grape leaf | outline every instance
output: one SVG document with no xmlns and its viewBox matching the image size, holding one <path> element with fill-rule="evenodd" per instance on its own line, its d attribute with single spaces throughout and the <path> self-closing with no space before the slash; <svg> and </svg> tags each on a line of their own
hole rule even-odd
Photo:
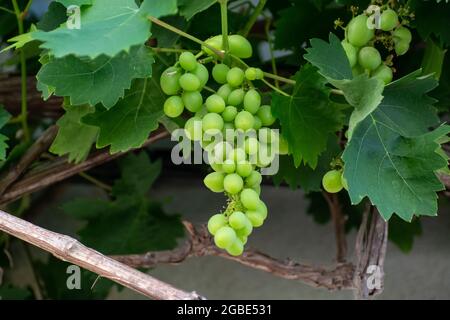
<svg viewBox="0 0 450 320">
<path fill-rule="evenodd" d="M 177 0 L 144 0 L 144 1 L 141 6 L 141 10 L 145 11 L 148 15 L 155 17 L 161 17 L 163 16 L 176 14 L 178 10 L 177 5 Z"/>
<path fill-rule="evenodd" d="M 132 46 L 143 44 L 150 36 L 150 21 L 147 19 L 145 10 L 140 10 L 134 0 L 96 0 L 91 6 L 82 8 L 80 17 L 81 25 L 81 29 L 67 29 L 64 25 L 58 28 L 49 32 L 37 31 L 31 33 L 32 39 L 42 41 L 41 48 L 48 49 L 55 57 L 60 58 L 67 55 L 87 56 L 93 59 L 102 54 L 113 57 L 123 50 L 128 51 Z"/>
<path fill-rule="evenodd" d="M 183 228 L 178 215 L 167 215 L 160 204 L 149 200 L 146 194 L 161 168 L 161 163 L 151 164 L 146 153 L 142 152 L 138 155 L 130 154 L 122 164 L 122 178 L 114 184 L 114 193 L 115 199 L 111 201 L 90 199 L 81 199 L 73 201 L 64 205 L 64 211 L 75 217 L 87 220 L 87 224 L 78 232 L 82 242 L 97 249 L 106 254 L 118 254 L 141 253 L 148 251 L 172 249 L 177 245 L 177 238 L 183 236 Z"/>
<path fill-rule="evenodd" d="M 120 100 L 114 107 L 108 110 L 100 106 L 96 106 L 95 113 L 88 115 L 82 119 L 83 123 L 101 128 L 96 145 L 99 148 L 110 146 L 111 153 L 115 153 L 128 150 L 132 148 L 139 148 L 145 141 L 148 137 L 150 133 L 158 128 L 158 121 L 163 115 L 163 105 L 165 97 L 159 86 L 158 79 L 160 74 L 154 74 L 152 78 L 134 80 L 131 89 L 127 91 L 124 98 Z"/>
<path fill-rule="evenodd" d="M 4 135 L 0 134 L 0 161 L 2 161 L 6 159 L 6 151 L 8 147 L 9 146 L 5 143 L 8 139 L 8 137 Z M 6 125 L 11 117 L 9 113 L 4 109 L 3 105 L 0 105 L 0 129 Z"/>
<path fill-rule="evenodd" d="M 450 132 L 450 126 L 442 126 L 431 132 L 427 132 L 429 127 L 436 124 L 438 119 L 432 106 L 433 100 L 425 94 L 437 85 L 432 76 L 419 77 L 420 72 L 416 72 L 390 84 L 385 88 L 383 101 L 368 117 L 357 125 L 343 155 L 345 166 L 344 175 L 348 182 L 350 196 L 353 204 L 359 203 L 366 195 L 375 206 L 386 221 L 395 213 L 406 221 L 411 221 L 414 215 L 436 215 L 437 208 L 436 197 L 436 191 L 442 190 L 443 185 L 436 176 L 435 171 L 447 166 L 447 160 L 440 151 L 440 140 Z"/>
<path fill-rule="evenodd" d="M 292 156 L 280 156 L 280 161 L 279 170 L 277 174 L 273 176 L 273 180 L 276 185 L 280 185 L 284 181 L 288 184 L 291 189 L 296 189 L 300 187 L 306 193 L 321 191 L 321 182 L 324 174 L 330 170 L 330 164 L 333 159 L 340 151 L 337 136 L 330 136 L 327 145 L 326 150 L 319 156 L 318 163 L 315 169 L 312 168 L 303 164 L 296 168 Z"/>
<path fill-rule="evenodd" d="M 338 37 L 330 32 L 329 37 L 329 43 L 320 39 L 310 39 L 311 47 L 306 49 L 307 53 L 304 58 L 319 69 L 319 73 L 323 75 L 325 78 L 337 80 L 352 79 L 352 73 L 348 59 Z"/>
<path fill-rule="evenodd" d="M 218 1 L 216 0 L 194 0 L 196 1 L 188 0 L 178 0 L 178 3 L 181 15 L 185 17 L 189 21 L 194 15 L 207 9 L 215 3 Z"/>
<path fill-rule="evenodd" d="M 130 89 L 131 83 L 133 79 L 150 77 L 152 73 L 152 66 L 154 59 L 149 48 L 142 46 L 135 46 L 128 52 L 122 52 L 111 58 L 107 56 L 102 55 L 92 60 L 71 55 L 58 59 L 52 59 L 47 63 L 43 65 L 37 76 L 38 81 L 47 86 L 54 88 L 54 94 L 58 96 L 66 96 L 70 97 L 70 105 L 77 105 L 87 104 L 94 105 L 100 103 L 108 109 L 114 106 L 120 98 L 123 98 L 125 89 Z"/>
<path fill-rule="evenodd" d="M 406 253 L 410 252 L 412 249 L 415 237 L 422 235 L 422 229 L 421 224 L 419 219 L 414 219 L 409 223 L 402 220 L 396 216 L 394 216 L 389 220 L 388 231 L 388 236 L 389 240 L 396 244 L 400 249 L 402 251 Z"/>
<path fill-rule="evenodd" d="M 272 109 L 274 114 L 280 121 L 283 135 L 288 141 L 294 160 L 296 168 L 303 162 L 313 168 L 317 167 L 318 157 L 325 150 L 329 136 L 333 134 L 341 128 L 343 124 L 343 115 L 337 106 L 329 98 L 329 91 L 325 86 L 326 80 L 318 74 L 316 69 L 308 64 L 301 68 L 294 78 L 296 82 L 292 96 L 287 97 L 274 92 L 272 98 Z"/>
<path fill-rule="evenodd" d="M 50 148 L 50 152 L 62 156 L 68 154 L 68 158 L 69 162 L 74 162 L 78 163 L 84 161 L 88 155 L 91 148 L 98 134 L 98 128 L 81 123 L 81 118 L 86 115 L 93 112 L 94 108 L 88 105 L 84 105 L 80 106 L 65 106 L 66 113 L 60 118 L 57 123 L 59 130 L 57 135 L 53 143 Z"/>
<path fill-rule="evenodd" d="M 60 3 L 55 1 L 50 3 L 47 11 L 36 25 L 39 30 L 46 31 L 50 31 L 55 29 L 59 27 L 63 23 L 67 21 L 67 11 L 65 7 Z"/>
<path fill-rule="evenodd" d="M 412 23 L 417 29 L 422 38 L 427 39 L 432 35 L 435 36 L 440 40 L 441 44 L 450 45 L 450 26 L 449 22 L 450 12 L 450 4 L 442 1 L 438 3 L 430 1 L 410 0 L 408 3 L 415 15 L 415 17 Z"/>
</svg>

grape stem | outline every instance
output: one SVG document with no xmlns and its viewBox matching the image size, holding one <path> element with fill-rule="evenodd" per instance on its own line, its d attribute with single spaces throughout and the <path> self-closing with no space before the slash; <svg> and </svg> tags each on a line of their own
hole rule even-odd
<svg viewBox="0 0 450 320">
<path fill-rule="evenodd" d="M 267 0 L 260 0 L 258 4 L 250 17 L 244 28 L 241 33 L 242 36 L 247 37 L 253 26 L 257 20 L 265 6 Z"/>
<path fill-rule="evenodd" d="M 179 35 L 199 44 L 209 49 L 210 50 L 220 58 L 223 59 L 225 54 L 221 51 L 213 47 L 201 40 L 177 28 L 158 19 L 154 17 L 150 16 L 147 18 L 152 22 L 158 25 Z"/>
<path fill-rule="evenodd" d="M 185 49 L 171 48 L 151 47 L 152 50 L 156 52 L 171 53 L 181 53 L 186 51 L 194 53 L 196 53 L 199 51 L 197 50 L 189 50 Z"/>
<path fill-rule="evenodd" d="M 218 0 L 221 10 L 221 18 L 222 38 L 222 47 L 225 53 L 225 57 L 227 55 L 229 51 L 228 34 L 228 20 L 227 16 L 228 8 L 227 3 L 228 5 L 228 0 Z"/>
</svg>

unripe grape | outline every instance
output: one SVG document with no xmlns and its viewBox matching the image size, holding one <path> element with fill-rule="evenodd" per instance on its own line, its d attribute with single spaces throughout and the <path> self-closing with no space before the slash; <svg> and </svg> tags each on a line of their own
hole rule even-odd
<svg viewBox="0 0 450 320">
<path fill-rule="evenodd" d="M 289 154 L 289 147 L 288 143 L 286 139 L 283 135 L 280 135 L 279 138 L 279 147 L 278 154 L 282 155 L 286 155 Z"/>
<path fill-rule="evenodd" d="M 341 172 L 337 170 L 331 170 L 326 173 L 323 178 L 322 181 L 323 186 L 325 190 L 326 191 L 330 193 L 336 193 L 342 190 L 343 187 L 341 179 Z"/>
<path fill-rule="evenodd" d="M 179 82 L 180 85 L 183 90 L 190 91 L 196 91 L 200 89 L 200 81 L 198 77 L 193 74 L 189 73 L 185 73 L 180 77 Z"/>
<path fill-rule="evenodd" d="M 380 17 L 380 26 L 381 30 L 386 31 L 390 31 L 394 29 L 397 26 L 398 22 L 398 17 L 397 13 L 394 10 L 390 9 L 386 9 L 388 10 L 384 10 Z"/>
<path fill-rule="evenodd" d="M 248 80 L 252 81 L 256 80 L 257 75 L 257 71 L 256 68 L 250 67 L 245 70 L 245 76 Z"/>
<path fill-rule="evenodd" d="M 244 79 L 244 71 L 241 69 L 237 67 L 233 67 L 227 74 L 227 82 L 233 87 L 237 87 L 241 85 L 243 83 Z"/>
<path fill-rule="evenodd" d="M 180 65 L 184 70 L 189 71 L 193 71 L 197 66 L 197 62 L 195 56 L 190 52 L 184 51 L 179 57 L 179 61 Z"/>
<path fill-rule="evenodd" d="M 254 122 L 253 129 L 257 131 L 258 130 L 259 130 L 262 126 L 263 125 L 261 120 L 259 116 L 258 115 L 254 115 Z"/>
<path fill-rule="evenodd" d="M 260 185 L 262 181 L 262 175 L 257 171 L 252 171 L 252 172 L 245 180 L 245 185 L 248 189 L 249 188 L 255 185 Z"/>
<path fill-rule="evenodd" d="M 213 153 L 213 157 L 216 163 L 223 163 L 224 160 L 227 159 L 233 150 L 231 144 L 225 141 L 220 141 L 222 142 L 219 142 L 213 147 L 211 151 Z"/>
<path fill-rule="evenodd" d="M 249 210 L 256 210 L 258 207 L 260 200 L 258 195 L 254 190 L 247 188 L 243 190 L 242 191 L 240 195 L 240 199 L 245 208 Z"/>
<path fill-rule="evenodd" d="M 353 67 L 356 65 L 357 61 L 357 49 L 351 44 L 345 40 L 344 39 L 341 43 L 348 59 L 351 67 Z"/>
<path fill-rule="evenodd" d="M 202 122 L 203 131 L 205 132 L 209 130 L 217 130 L 221 131 L 223 129 L 224 123 L 223 119 L 222 118 L 219 114 L 215 113 L 208 113 L 203 117 Z"/>
<path fill-rule="evenodd" d="M 222 249 L 225 249 L 231 246 L 237 239 L 236 233 L 235 232 L 231 227 L 225 226 L 216 231 L 214 238 L 214 239 L 216 246 Z"/>
<path fill-rule="evenodd" d="M 410 43 L 412 39 L 412 35 L 409 29 L 406 27 L 401 26 L 393 31 L 393 35 L 394 39 L 395 42 L 400 41 L 405 42 L 408 44 Z"/>
<path fill-rule="evenodd" d="M 222 97 L 216 94 L 211 94 L 206 100 L 205 104 L 209 112 L 218 113 L 220 113 L 224 111 L 226 106 L 225 103 L 225 102 Z"/>
<path fill-rule="evenodd" d="M 244 131 L 249 130 L 247 129 L 252 129 L 254 125 L 254 118 L 252 114 L 247 111 L 241 111 L 236 115 L 235 122 L 235 127 Z"/>
<path fill-rule="evenodd" d="M 359 51 L 358 58 L 358 63 L 365 69 L 371 70 L 375 70 L 381 63 L 381 57 L 379 51 L 373 47 L 364 47 Z"/>
<path fill-rule="evenodd" d="M 241 256 L 244 251 L 244 247 L 242 242 L 240 239 L 236 239 L 227 249 L 226 247 L 227 252 L 232 256 Z"/>
<path fill-rule="evenodd" d="M 228 35 L 229 48 L 229 52 L 233 55 L 240 58 L 248 58 L 252 56 L 252 47 L 249 41 L 245 38 L 239 35 Z M 217 35 L 206 40 L 205 43 L 214 48 L 220 51 L 222 50 L 222 45 L 223 43 L 222 39 L 222 35 Z M 203 46 L 201 49 L 209 55 L 215 55 L 208 47 Z"/>
<path fill-rule="evenodd" d="M 341 182 L 344 189 L 348 191 L 349 189 L 347 180 L 344 176 L 342 172 L 341 178 Z"/>
<path fill-rule="evenodd" d="M 257 115 L 260 119 L 263 126 L 269 126 L 273 125 L 276 120 L 276 119 L 273 115 L 271 110 L 271 106 L 269 105 L 264 105 L 259 108 Z"/>
<path fill-rule="evenodd" d="M 184 91 L 182 95 L 182 99 L 185 106 L 187 110 L 194 113 L 199 111 L 202 107 L 203 103 L 203 98 L 200 92 L 198 91 Z"/>
<path fill-rule="evenodd" d="M 242 190 L 243 186 L 243 180 L 238 174 L 234 173 L 225 176 L 223 183 L 225 191 L 232 195 L 238 193 Z"/>
<path fill-rule="evenodd" d="M 253 189 L 259 196 L 261 193 L 261 185 L 255 185 L 250 188 Z"/>
<path fill-rule="evenodd" d="M 218 83 L 221 84 L 225 84 L 227 81 L 227 74 L 230 69 L 226 64 L 217 64 L 213 67 L 212 72 L 213 79 Z"/>
<path fill-rule="evenodd" d="M 239 211 L 235 211 L 237 212 L 233 212 L 229 217 L 229 223 L 232 228 L 237 230 L 238 229 L 244 228 L 248 220 L 244 213 L 243 213 Z"/>
<path fill-rule="evenodd" d="M 409 49 L 409 43 L 405 41 L 397 41 L 394 46 L 396 54 L 399 56 L 404 55 Z"/>
<path fill-rule="evenodd" d="M 242 161 L 237 163 L 236 170 L 237 174 L 244 178 L 249 176 L 253 170 L 253 167 L 251 163 L 247 161 Z"/>
<path fill-rule="evenodd" d="M 216 163 L 212 161 L 212 162 L 209 163 L 209 164 L 214 171 L 219 173 L 223 173 L 224 171 L 222 165 L 223 164 L 217 163 Z"/>
<path fill-rule="evenodd" d="M 245 220 L 247 220 L 244 227 L 240 229 L 236 230 L 237 236 L 240 237 L 246 237 L 250 235 L 252 233 L 253 229 L 252 223 L 247 219 Z"/>
<path fill-rule="evenodd" d="M 205 86 L 209 79 L 209 73 L 207 69 L 203 64 L 197 63 L 197 67 L 192 71 L 190 72 L 193 74 L 199 79 L 200 83 L 200 88 L 202 88 Z"/>
<path fill-rule="evenodd" d="M 367 20 L 368 18 L 364 15 L 358 15 L 352 19 L 349 23 L 347 27 L 347 34 L 348 40 L 352 45 L 357 47 L 361 47 L 367 44 L 374 36 L 374 30 L 367 27 Z"/>
<path fill-rule="evenodd" d="M 222 113 L 222 118 L 223 116 L 224 121 L 229 122 L 233 121 L 235 118 L 238 112 L 236 107 L 232 106 L 227 106 Z"/>
<path fill-rule="evenodd" d="M 263 217 L 260 212 L 256 211 L 247 211 L 246 214 L 247 217 L 250 221 L 253 227 L 257 228 L 263 225 L 264 221 Z"/>
<path fill-rule="evenodd" d="M 239 235 L 238 234 L 239 241 L 240 239 L 244 246 L 247 242 L 248 240 L 248 237 L 247 236 Z"/>
<path fill-rule="evenodd" d="M 227 159 L 223 162 L 222 167 L 223 171 L 228 174 L 233 173 L 234 173 L 236 169 L 236 165 L 234 161 L 231 159 Z"/>
<path fill-rule="evenodd" d="M 233 122 L 225 122 L 224 125 L 223 130 L 223 134 L 228 141 L 228 136 L 234 137 L 235 131 L 235 127 Z M 232 139 L 231 137 L 230 139 Z"/>
<path fill-rule="evenodd" d="M 179 83 L 179 78 L 180 80 L 181 74 L 180 69 L 179 69 L 175 67 L 168 67 L 162 74 L 160 78 L 160 85 L 163 92 L 167 95 L 174 95 L 178 93 L 180 91 L 181 87 Z"/>
<path fill-rule="evenodd" d="M 267 144 L 276 143 L 276 141 L 279 141 L 279 135 L 277 131 L 276 130 L 265 127 L 263 128 L 261 128 L 258 133 L 259 141 L 262 143 Z"/>
<path fill-rule="evenodd" d="M 183 101 L 182 101 L 181 97 L 177 96 L 172 96 L 167 99 L 166 100 L 164 104 L 164 112 L 168 117 L 175 118 L 179 116 L 183 113 L 184 107 Z"/>
<path fill-rule="evenodd" d="M 218 230 L 223 227 L 227 225 L 227 222 L 226 217 L 222 214 L 215 214 L 208 220 L 208 224 L 207 227 L 209 232 L 213 235 L 215 235 Z"/>
<path fill-rule="evenodd" d="M 259 144 L 258 140 L 254 137 L 248 137 L 245 141 L 244 146 L 245 152 L 249 155 L 254 155 L 258 152 Z"/>
<path fill-rule="evenodd" d="M 227 83 L 223 85 L 218 89 L 216 94 L 222 97 L 227 104 L 229 104 L 228 102 L 228 98 L 233 89 L 232 88 L 229 84 L 227 84 Z"/>
<path fill-rule="evenodd" d="M 209 174 L 204 178 L 204 182 L 205 186 L 213 192 L 219 193 L 224 191 L 224 176 L 222 173 L 218 172 L 213 172 Z"/>
<path fill-rule="evenodd" d="M 202 138 L 202 119 L 196 116 L 194 116 L 187 120 L 184 127 L 187 137 L 191 140 L 196 141 L 200 141 Z"/>
<path fill-rule="evenodd" d="M 391 68 L 390 68 L 384 64 L 382 64 L 373 72 L 372 77 L 373 77 L 377 78 L 384 82 L 385 85 L 391 82 L 393 78 L 393 74 Z"/>
<path fill-rule="evenodd" d="M 256 68 L 256 79 L 258 80 L 262 80 L 264 77 L 264 73 L 260 68 Z"/>
<path fill-rule="evenodd" d="M 244 90 L 239 88 L 234 90 L 228 95 L 228 99 L 227 101 L 228 105 L 237 106 L 241 105 L 244 100 L 245 93 Z"/>
<path fill-rule="evenodd" d="M 261 216 L 265 221 L 266 217 L 267 219 L 268 211 L 267 207 L 264 202 L 260 200 L 256 209 L 261 215 Z"/>
<path fill-rule="evenodd" d="M 258 111 L 261 104 L 261 97 L 259 93 L 254 89 L 251 89 L 245 94 L 244 99 L 244 109 L 252 114 L 256 114 Z"/>
<path fill-rule="evenodd" d="M 230 159 L 234 161 L 236 163 L 242 162 L 242 161 L 246 160 L 246 154 L 244 150 L 240 148 L 232 149 L 228 156 L 228 159 Z"/>
</svg>

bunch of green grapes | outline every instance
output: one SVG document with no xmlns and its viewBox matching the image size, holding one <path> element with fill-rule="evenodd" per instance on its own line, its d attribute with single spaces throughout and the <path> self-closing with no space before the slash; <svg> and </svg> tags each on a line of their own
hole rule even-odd
<svg viewBox="0 0 450 320">
<path fill-rule="evenodd" d="M 346 27 L 345 38 L 342 42 L 342 45 L 348 58 L 354 76 L 365 73 L 372 77 L 375 77 L 381 80 L 386 84 L 390 83 L 393 77 L 393 73 L 387 62 L 383 62 L 380 53 L 374 46 L 375 42 L 379 39 L 389 38 L 398 57 L 404 54 L 408 51 L 412 36 L 410 30 L 399 22 L 399 18 L 397 14 L 393 9 L 388 8 L 381 12 L 380 21 L 380 29 L 377 31 L 368 27 L 368 21 L 369 17 L 364 14 L 358 15 L 351 20 Z"/>
<path fill-rule="evenodd" d="M 271 106 L 262 103 L 262 97 L 251 81 L 263 79 L 264 73 L 258 68 L 249 67 L 244 69 L 236 65 L 228 65 L 217 60 L 211 70 L 212 79 L 210 82 L 208 69 L 190 52 L 182 52 L 176 65 L 163 71 L 160 82 L 162 90 L 170 97 L 165 101 L 164 111 L 167 116 L 173 118 L 183 115 L 189 116 L 184 126 L 186 137 L 199 143 L 205 151 L 212 170 L 204 179 L 205 186 L 213 192 L 224 193 L 228 198 L 228 205 L 223 212 L 212 216 L 208 222 L 208 230 L 214 237 L 215 244 L 220 248 L 235 256 L 242 254 L 248 237 L 254 229 L 263 225 L 268 213 L 266 206 L 260 197 L 262 177 L 260 170 L 270 165 L 277 154 L 284 154 L 288 152 L 287 142 L 276 131 L 270 128 L 276 120 L 272 113 Z M 249 42 L 241 36 L 231 35 L 229 37 L 230 54 L 240 58 L 250 57 L 252 48 Z M 205 41 L 212 47 L 221 50 L 221 35 Z M 203 52 L 212 56 L 214 53 L 203 47 Z M 218 135 L 224 139 L 210 139 Z M 209 81 L 210 86 L 203 90 Z"/>
</svg>

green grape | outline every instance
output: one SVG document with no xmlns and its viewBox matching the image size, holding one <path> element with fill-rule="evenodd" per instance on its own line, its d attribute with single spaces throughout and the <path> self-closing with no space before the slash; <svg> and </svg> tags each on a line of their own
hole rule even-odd
<svg viewBox="0 0 450 320">
<path fill-rule="evenodd" d="M 261 186 L 259 185 L 255 185 L 250 188 L 253 189 L 259 196 L 261 193 Z"/>
<path fill-rule="evenodd" d="M 385 85 L 391 82 L 393 78 L 393 74 L 391 68 L 390 68 L 384 64 L 382 64 L 373 72 L 372 77 L 373 77 L 377 78 L 384 82 Z"/>
<path fill-rule="evenodd" d="M 342 172 L 341 178 L 341 182 L 344 189 L 348 191 L 349 190 L 348 183 L 347 179 L 344 176 Z"/>
<path fill-rule="evenodd" d="M 204 178 L 204 182 L 205 186 L 213 192 L 219 193 L 224 191 L 224 176 L 222 173 L 218 172 L 213 172 L 209 174 Z"/>
<path fill-rule="evenodd" d="M 243 83 L 245 75 L 243 70 L 237 67 L 233 67 L 227 74 L 227 83 L 231 85 L 230 86 L 234 87 L 238 87 L 239 86 Z"/>
<path fill-rule="evenodd" d="M 188 51 L 184 52 L 179 56 L 179 63 L 182 68 L 187 71 L 193 71 L 197 66 L 197 62 L 195 56 L 190 52 L 186 52 Z"/>
<path fill-rule="evenodd" d="M 289 146 L 287 141 L 282 134 L 281 136 L 280 134 L 279 139 L 279 147 L 278 154 L 282 155 L 286 155 L 289 154 Z"/>
<path fill-rule="evenodd" d="M 254 125 L 254 118 L 252 114 L 247 111 L 241 111 L 236 115 L 235 122 L 235 127 L 244 131 L 249 130 L 247 129 L 252 129 Z"/>
<path fill-rule="evenodd" d="M 230 122 L 226 122 L 224 123 L 223 132 L 224 136 L 226 137 L 231 134 L 232 135 L 234 136 L 235 130 L 235 128 L 234 123 Z"/>
<path fill-rule="evenodd" d="M 252 233 L 253 229 L 252 223 L 247 219 L 246 218 L 246 222 L 244 227 L 240 229 L 236 230 L 236 233 L 238 237 L 247 237 Z"/>
<path fill-rule="evenodd" d="M 225 102 L 222 97 L 216 94 L 211 94 L 206 100 L 205 104 L 209 112 L 218 113 L 220 113 L 224 111 L 226 106 L 225 103 Z"/>
<path fill-rule="evenodd" d="M 358 58 L 358 63 L 365 69 L 371 70 L 375 70 L 381 63 L 381 57 L 379 52 L 376 48 L 372 47 L 364 47 L 359 51 Z"/>
<path fill-rule="evenodd" d="M 264 221 L 263 217 L 261 213 L 257 211 L 247 211 L 246 214 L 247 217 L 250 221 L 253 227 L 257 228 L 263 225 Z"/>
<path fill-rule="evenodd" d="M 213 67 L 212 72 L 213 79 L 218 83 L 221 84 L 225 84 L 227 81 L 227 74 L 230 69 L 226 64 L 217 64 Z"/>
<path fill-rule="evenodd" d="M 260 119 L 263 126 L 269 126 L 273 125 L 276 120 L 276 119 L 273 115 L 271 110 L 271 106 L 269 105 L 264 105 L 260 107 L 258 112 L 257 115 Z"/>
<path fill-rule="evenodd" d="M 395 41 L 400 41 L 405 42 L 408 44 L 410 43 L 412 39 L 412 35 L 409 29 L 405 27 L 401 26 L 393 31 L 394 42 Z"/>
<path fill-rule="evenodd" d="M 196 91 L 200 89 L 200 81 L 198 77 L 193 74 L 189 73 L 185 73 L 180 77 L 179 82 L 180 85 L 183 90 L 188 91 Z"/>
<path fill-rule="evenodd" d="M 225 191 L 233 195 L 238 193 L 242 190 L 243 186 L 243 180 L 238 174 L 234 173 L 225 176 L 223 183 Z"/>
<path fill-rule="evenodd" d="M 228 105 L 237 106 L 241 105 L 244 100 L 245 93 L 243 89 L 235 89 L 229 94 L 228 99 L 227 101 Z"/>
<path fill-rule="evenodd" d="M 227 159 L 223 162 L 222 167 L 224 172 L 228 174 L 233 173 L 234 173 L 236 169 L 236 165 L 234 161 L 230 159 Z"/>
<path fill-rule="evenodd" d="M 256 210 L 260 201 L 259 196 L 254 190 L 247 188 L 243 190 L 242 191 L 240 195 L 240 199 L 245 208 L 249 210 Z"/>
<path fill-rule="evenodd" d="M 259 130 L 262 126 L 262 122 L 259 116 L 255 115 L 254 116 L 254 122 L 253 129 L 255 130 Z"/>
<path fill-rule="evenodd" d="M 240 148 L 236 148 L 231 151 L 228 158 L 232 160 L 236 163 L 238 163 L 246 160 L 246 154 L 244 150 Z"/>
<path fill-rule="evenodd" d="M 256 68 L 256 79 L 258 80 L 262 80 L 264 77 L 264 73 L 260 68 Z"/>
<path fill-rule="evenodd" d="M 256 80 L 257 74 L 258 73 L 256 69 L 257 68 L 250 67 L 245 70 L 245 76 L 248 80 L 252 81 Z"/>
<path fill-rule="evenodd" d="M 243 245 L 247 245 L 246 244 L 248 240 L 248 237 L 247 236 L 239 235 L 238 234 L 239 241 L 240 239 L 243 244 Z"/>
<path fill-rule="evenodd" d="M 381 30 L 386 31 L 390 31 L 394 29 L 397 26 L 398 22 L 398 17 L 397 13 L 393 10 L 392 9 L 388 9 L 383 11 L 380 18 L 380 26 Z"/>
<path fill-rule="evenodd" d="M 235 211 L 237 212 L 233 212 L 229 217 L 229 224 L 232 228 L 237 230 L 240 229 L 244 228 L 248 220 L 244 213 L 240 212 L 241 211 Z"/>
<path fill-rule="evenodd" d="M 227 225 L 227 221 L 225 216 L 222 214 L 216 214 L 212 216 L 208 221 L 207 227 L 209 232 L 213 235 L 215 235 L 218 230 L 223 227 Z"/>
<path fill-rule="evenodd" d="M 209 163 L 211 167 L 215 172 L 222 173 L 224 172 L 222 164 L 217 163 L 213 162 L 211 162 Z"/>
<path fill-rule="evenodd" d="M 228 35 L 229 49 L 229 53 L 237 57 L 246 59 L 251 57 L 253 53 L 252 47 L 249 41 L 245 38 L 239 35 Z M 220 51 L 222 50 L 222 35 L 217 35 L 206 40 L 205 43 L 214 48 Z M 202 50 L 209 55 L 215 55 L 208 47 L 202 46 Z"/>
<path fill-rule="evenodd" d="M 261 97 L 259 93 L 254 89 L 251 89 L 245 94 L 244 99 L 244 109 L 252 114 L 256 114 L 258 111 L 261 104 Z"/>
<path fill-rule="evenodd" d="M 256 209 L 261 215 L 261 216 L 265 221 L 266 217 L 267 219 L 268 211 L 267 207 L 264 202 L 260 200 Z"/>
<path fill-rule="evenodd" d="M 252 171 L 252 172 L 245 180 L 245 186 L 248 188 L 250 188 L 255 185 L 260 185 L 262 182 L 262 175 L 257 171 Z"/>
<path fill-rule="evenodd" d="M 172 96 L 165 100 L 163 110 L 164 108 L 164 112 L 168 117 L 173 118 L 175 118 L 179 116 L 183 113 L 184 107 L 184 105 L 181 97 L 177 96 Z"/>
<path fill-rule="evenodd" d="M 199 111 L 202 107 L 203 103 L 203 98 L 200 92 L 198 91 L 184 91 L 182 95 L 182 99 L 185 106 L 187 110 L 194 113 Z"/>
<path fill-rule="evenodd" d="M 213 130 L 217 130 L 221 131 L 223 129 L 224 123 L 223 119 L 222 118 L 219 114 L 215 113 L 208 113 L 203 117 L 202 122 L 203 131 Z"/>
<path fill-rule="evenodd" d="M 330 193 L 336 193 L 342 190 L 343 187 L 341 179 L 341 172 L 337 170 L 331 170 L 326 173 L 323 178 L 322 181 L 323 186 L 326 191 Z"/>
<path fill-rule="evenodd" d="M 409 49 L 409 43 L 405 41 L 396 41 L 394 46 L 396 54 L 399 56 L 404 55 Z"/>
<path fill-rule="evenodd" d="M 241 256 L 244 251 L 244 246 L 241 240 L 237 238 L 231 245 L 232 246 L 227 247 L 226 250 L 231 256 Z"/>
<path fill-rule="evenodd" d="M 160 78 L 160 85 L 163 92 L 167 95 L 174 95 L 178 93 L 180 91 L 181 87 L 179 83 L 179 78 L 180 80 L 181 74 L 180 69 L 175 67 L 168 67 L 162 74 Z"/>
<path fill-rule="evenodd" d="M 219 163 L 223 163 L 223 162 L 231 152 L 232 151 L 232 147 L 230 143 L 224 141 L 220 141 L 222 142 L 219 142 L 213 147 L 211 151 L 214 153 L 214 160 Z"/>
<path fill-rule="evenodd" d="M 249 155 L 253 155 L 257 154 L 259 146 L 259 144 L 258 140 L 254 137 L 248 137 L 245 141 L 244 146 L 245 152 Z"/>
<path fill-rule="evenodd" d="M 229 247 L 237 240 L 237 236 L 235 231 L 230 227 L 226 226 L 224 226 L 216 231 L 214 238 L 214 239 L 216 246 L 222 249 L 225 249 Z"/>
<path fill-rule="evenodd" d="M 236 171 L 240 176 L 244 178 L 249 176 L 253 170 L 253 167 L 251 163 L 245 160 L 246 161 L 241 161 L 237 163 L 236 167 Z"/>
<path fill-rule="evenodd" d="M 351 44 L 345 40 L 344 39 L 341 43 L 343 47 L 350 64 L 351 67 L 353 67 L 356 65 L 357 61 L 357 49 Z"/>
<path fill-rule="evenodd" d="M 205 86 L 209 79 L 209 74 L 208 70 L 203 64 L 197 63 L 197 66 L 191 73 L 198 77 L 198 78 L 200 81 L 200 87 L 202 88 Z"/>
<path fill-rule="evenodd" d="M 277 141 L 279 141 L 279 135 L 277 131 L 266 127 L 262 128 L 261 128 L 258 133 L 260 143 L 269 144 L 274 143 Z"/>
<path fill-rule="evenodd" d="M 191 140 L 196 141 L 200 141 L 202 138 L 202 120 L 200 117 L 194 116 L 187 120 L 184 127 L 187 137 Z"/>
<path fill-rule="evenodd" d="M 233 89 L 232 88 L 229 84 L 224 84 L 218 89 L 216 94 L 222 97 L 224 101 L 228 104 L 228 98 Z"/>
<path fill-rule="evenodd" d="M 232 106 L 227 106 L 222 113 L 222 118 L 223 116 L 224 121 L 229 122 L 233 121 L 235 118 L 238 112 L 236 107 Z"/>
<path fill-rule="evenodd" d="M 276 155 L 268 145 L 264 144 L 260 144 L 259 150 L 258 154 L 257 165 L 262 168 L 269 166 L 272 162 L 273 160 Z"/>
<path fill-rule="evenodd" d="M 367 44 L 374 36 L 374 30 L 367 27 L 367 20 L 368 18 L 364 15 L 358 15 L 351 20 L 348 25 L 346 30 L 349 43 L 357 47 L 361 47 Z"/>
</svg>

